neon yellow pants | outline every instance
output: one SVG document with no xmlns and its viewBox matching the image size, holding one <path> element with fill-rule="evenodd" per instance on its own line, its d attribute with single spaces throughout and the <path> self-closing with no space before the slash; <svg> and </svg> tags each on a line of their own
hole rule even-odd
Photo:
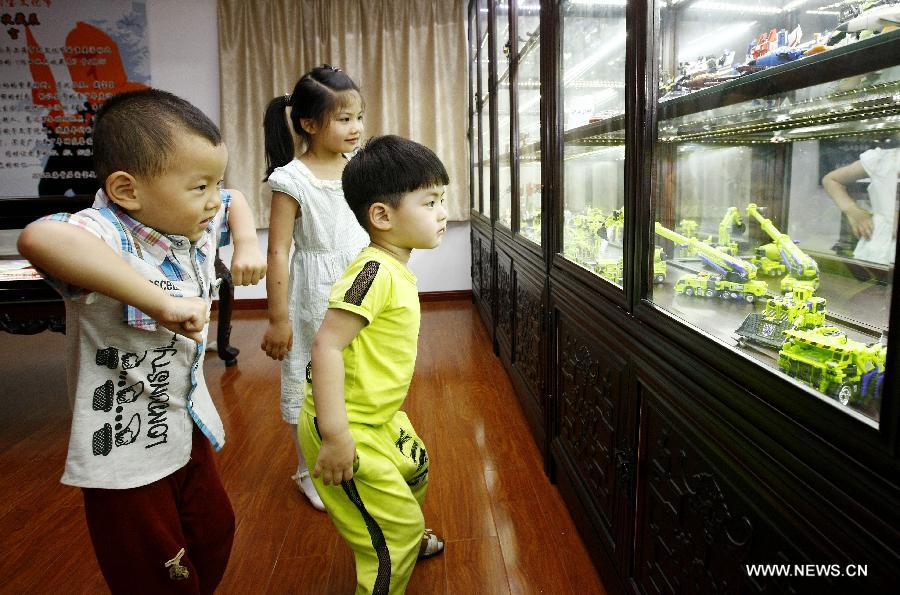
<svg viewBox="0 0 900 595">
<path fill-rule="evenodd" d="M 416 562 L 424 529 L 422 508 L 428 481 L 429 462 L 424 444 L 415 432 L 406 414 L 400 410 L 390 422 L 377 426 L 350 424 L 350 431 L 356 443 L 359 464 L 352 479 L 337 486 L 325 486 L 319 478 L 311 478 L 334 524 L 354 553 L 357 577 L 356 594 L 391 595 L 404 593 Z M 312 470 L 317 459 L 321 443 L 314 416 L 302 409 L 298 425 L 298 436 L 303 454 Z"/>
</svg>

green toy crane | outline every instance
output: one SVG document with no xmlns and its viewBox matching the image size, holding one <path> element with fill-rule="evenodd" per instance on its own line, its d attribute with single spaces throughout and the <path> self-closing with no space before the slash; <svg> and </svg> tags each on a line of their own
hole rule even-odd
<svg viewBox="0 0 900 595">
<path fill-rule="evenodd" d="M 793 240 L 786 234 L 779 231 L 770 220 L 764 217 L 759 211 L 756 204 L 750 203 L 747 207 L 747 214 L 758 221 L 763 231 L 771 238 L 773 242 L 760 247 L 766 257 L 774 261 L 780 260 L 787 268 L 788 276 L 783 279 L 781 287 L 782 291 L 789 291 L 797 284 L 809 286 L 814 290 L 819 287 L 819 268 L 815 260 L 801 250 Z"/>
<path fill-rule="evenodd" d="M 719 224 L 717 248 L 733 256 L 737 255 L 738 251 L 738 243 L 731 238 L 731 230 L 734 229 L 739 232 L 743 232 L 745 228 L 739 210 L 735 207 L 729 207 Z M 711 238 L 707 241 L 711 243 Z"/>
<path fill-rule="evenodd" d="M 757 267 L 751 263 L 740 258 L 727 253 L 697 238 L 685 236 L 667 228 L 657 222 L 654 227 L 657 234 L 672 241 L 677 245 L 686 246 L 699 255 L 702 261 L 727 280 L 741 282 L 756 279 Z"/>
<path fill-rule="evenodd" d="M 687 296 L 708 297 L 706 298 L 718 297 L 726 299 L 741 299 L 751 302 L 766 295 L 769 291 L 766 282 L 755 280 L 757 269 L 753 264 L 716 248 L 696 238 L 690 238 L 669 229 L 657 222 L 654 227 L 657 234 L 676 243 L 687 247 L 698 254 L 703 262 L 713 269 L 717 273 L 701 272 L 684 275 L 676 283 L 674 288 L 676 292 Z"/>
</svg>

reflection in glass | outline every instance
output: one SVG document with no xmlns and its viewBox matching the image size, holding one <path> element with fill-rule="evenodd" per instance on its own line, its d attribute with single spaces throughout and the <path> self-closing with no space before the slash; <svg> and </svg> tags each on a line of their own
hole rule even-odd
<svg viewBox="0 0 900 595">
<path fill-rule="evenodd" d="M 624 0 L 575 0 L 562 3 L 563 26 L 563 67 L 564 155 L 563 182 L 564 194 L 563 229 L 563 256 L 621 287 L 623 265 L 622 232 L 624 224 L 624 180 L 625 4 Z"/>
<path fill-rule="evenodd" d="M 691 111 L 691 96 L 670 100 L 683 103 L 684 115 L 660 120 L 655 155 L 659 178 L 655 232 L 657 255 L 667 255 L 665 276 L 652 290 L 653 303 L 761 363 L 811 388 L 811 393 L 870 425 L 877 425 L 880 415 L 898 224 L 898 171 L 900 167 L 900 68 L 894 67 L 710 110 Z M 865 64 L 865 54 L 854 58 Z"/>
<path fill-rule="evenodd" d="M 509 55 L 510 41 L 509 0 L 498 0 L 495 5 L 497 41 L 495 45 L 497 70 L 497 93 L 496 98 L 498 109 L 498 222 L 508 228 L 511 228 L 512 188 L 511 128 L 510 67 Z"/>
<path fill-rule="evenodd" d="M 484 102 L 480 115 L 482 146 L 481 175 L 482 181 L 482 212 L 489 217 L 491 208 L 490 203 L 491 176 L 490 163 L 490 138 L 488 102 Z"/>
<path fill-rule="evenodd" d="M 478 119 L 478 63 L 477 59 L 478 37 L 474 12 L 470 12 L 468 23 L 468 54 L 469 58 L 468 71 L 470 123 L 472 127 L 472 133 L 469 138 L 469 158 L 471 177 L 471 209 L 477 212 L 481 212 L 479 163 L 480 157 L 478 146 L 478 140 L 480 127 Z"/>
<path fill-rule="evenodd" d="M 478 0 L 477 6 L 478 30 L 479 35 L 478 48 L 478 82 L 480 91 L 479 112 L 477 116 L 477 125 L 480 142 L 479 149 L 481 200 L 480 212 L 490 217 L 490 191 L 491 185 L 490 162 L 490 142 L 491 138 L 489 123 L 490 114 L 489 109 L 489 65 L 490 61 L 488 35 L 488 17 L 487 0 Z"/>
<path fill-rule="evenodd" d="M 517 7 L 518 63 L 517 73 L 518 161 L 519 232 L 524 237 L 538 244 L 541 244 L 541 206 L 542 188 L 541 184 L 540 135 L 540 11 L 539 6 L 527 7 L 520 3 Z"/>
</svg>

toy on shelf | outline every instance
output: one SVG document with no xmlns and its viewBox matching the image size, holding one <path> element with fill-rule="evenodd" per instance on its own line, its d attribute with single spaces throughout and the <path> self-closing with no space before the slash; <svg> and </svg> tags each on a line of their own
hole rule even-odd
<svg viewBox="0 0 900 595">
<path fill-rule="evenodd" d="M 572 217 L 567 222 L 564 256 L 591 267 L 597 262 L 605 240 L 603 231 L 608 214 L 600 208 L 588 207 L 582 212 Z"/>
<path fill-rule="evenodd" d="M 598 261 L 594 268 L 594 269 L 601 277 L 606 279 L 621 286 L 623 283 L 623 259 L 606 259 Z"/>
<path fill-rule="evenodd" d="M 797 286 L 808 286 L 814 291 L 819 287 L 819 268 L 815 260 L 801 250 L 793 240 L 786 234 L 779 231 L 770 220 L 764 217 L 759 211 L 756 204 L 750 203 L 747 207 L 747 214 L 758 221 L 762 230 L 774 241 L 759 248 L 763 251 L 763 256 L 773 261 L 780 260 L 786 267 L 788 274 L 781 282 L 781 292 L 793 291 Z"/>
<path fill-rule="evenodd" d="M 575 227 L 584 229 L 595 235 L 599 236 L 602 228 L 604 227 L 607 216 L 606 212 L 599 208 L 593 207 L 587 207 L 583 212 L 573 217 L 572 222 Z"/>
<path fill-rule="evenodd" d="M 780 348 L 785 339 L 784 332 L 788 330 L 806 330 L 825 325 L 826 315 L 826 298 L 814 296 L 809 288 L 799 286 L 795 291 L 767 300 L 765 310 L 761 313 L 755 312 L 748 315 L 737 330 L 738 344 L 753 343 L 776 349 Z"/>
<path fill-rule="evenodd" d="M 765 247 L 760 246 L 756 249 L 755 254 L 751 259 L 752 263 L 757 266 L 760 275 L 774 277 L 784 275 L 787 267 L 778 260 L 773 260 L 767 256 L 767 252 Z"/>
<path fill-rule="evenodd" d="M 676 231 L 687 238 L 696 238 L 699 224 L 695 219 L 683 218 L 676 227 Z M 691 257 L 696 256 L 696 251 L 685 245 L 681 245 L 680 257 Z"/>
<path fill-rule="evenodd" d="M 799 47 L 802 32 L 802 28 L 798 25 L 789 33 L 784 29 L 775 29 L 762 33 L 756 38 L 751 41 L 747 49 L 747 59 L 746 63 L 735 68 L 738 73 L 750 73 L 796 60 L 804 56 L 805 48 Z"/>
<path fill-rule="evenodd" d="M 603 223 L 603 228 L 605 232 L 606 239 L 612 243 L 621 244 L 622 240 L 622 233 L 624 225 L 624 208 L 620 208 L 612 211 L 610 215 L 606 217 Z"/>
<path fill-rule="evenodd" d="M 739 246 L 737 242 L 732 239 L 731 234 L 732 229 L 742 233 L 745 229 L 739 210 L 735 207 L 729 207 L 719 225 L 718 236 L 718 241 L 716 248 L 733 256 L 737 255 Z M 707 243 L 712 243 L 712 236 L 708 236 Z"/>
<path fill-rule="evenodd" d="M 883 33 L 900 27 L 900 2 L 871 1 L 862 3 L 859 7 L 861 12 L 853 11 L 846 14 L 847 19 L 838 26 L 836 30 L 851 33 L 860 33 L 867 30 L 873 33 Z"/>
<path fill-rule="evenodd" d="M 766 282 L 755 280 L 756 268 L 752 263 L 726 253 L 696 238 L 690 238 L 669 229 L 657 222 L 654 227 L 657 234 L 672 241 L 677 245 L 685 245 L 696 253 L 705 264 L 713 269 L 718 274 L 712 274 L 708 272 L 690 273 L 677 280 L 674 290 L 683 295 L 711 298 L 717 297 L 725 299 L 742 299 L 750 303 L 768 294 L 768 287 Z"/>
<path fill-rule="evenodd" d="M 744 300 L 749 303 L 765 296 L 769 290 L 764 282 L 754 280 L 743 282 L 726 281 L 721 276 L 705 271 L 697 273 L 685 275 L 678 280 L 674 287 L 675 291 L 688 297 L 721 298 L 721 299 Z"/>
<path fill-rule="evenodd" d="M 785 330 L 786 339 L 779 352 L 778 367 L 792 377 L 837 400 L 843 405 L 864 404 L 871 400 L 880 398 L 885 371 L 886 349 L 879 340 L 869 345 L 851 340 L 836 327 L 824 326 L 809 330 Z"/>
<path fill-rule="evenodd" d="M 667 265 L 665 261 L 665 254 L 661 247 L 655 247 L 654 251 L 653 272 L 653 284 L 659 284 L 664 283 L 667 277 Z"/>
<path fill-rule="evenodd" d="M 753 280 L 756 276 L 756 269 L 755 265 L 736 256 L 731 255 L 695 237 L 688 237 L 671 230 L 657 222 L 654 227 L 657 234 L 672 241 L 677 245 L 686 246 L 700 257 L 704 263 L 728 280 L 737 281 Z"/>
</svg>

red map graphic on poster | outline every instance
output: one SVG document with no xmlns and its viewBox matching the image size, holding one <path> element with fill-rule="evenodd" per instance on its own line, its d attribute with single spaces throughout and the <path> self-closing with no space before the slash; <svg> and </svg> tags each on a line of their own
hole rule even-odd
<svg viewBox="0 0 900 595">
<path fill-rule="evenodd" d="M 79 194 L 93 194 L 100 185 L 93 174 L 91 133 L 94 113 L 107 98 L 120 92 L 146 88 L 143 84 L 129 81 L 116 44 L 110 36 L 98 28 L 79 21 L 67 35 L 63 53 L 72 83 L 72 90 L 83 97 L 83 105 L 75 113 L 67 112 L 59 97 L 56 80 L 47 60 L 30 27 L 25 27 L 30 72 L 35 84 L 32 90 L 32 104 L 48 109 L 43 118 L 43 126 L 53 147 L 44 168 L 44 173 L 38 185 L 38 195 Z"/>
</svg>

